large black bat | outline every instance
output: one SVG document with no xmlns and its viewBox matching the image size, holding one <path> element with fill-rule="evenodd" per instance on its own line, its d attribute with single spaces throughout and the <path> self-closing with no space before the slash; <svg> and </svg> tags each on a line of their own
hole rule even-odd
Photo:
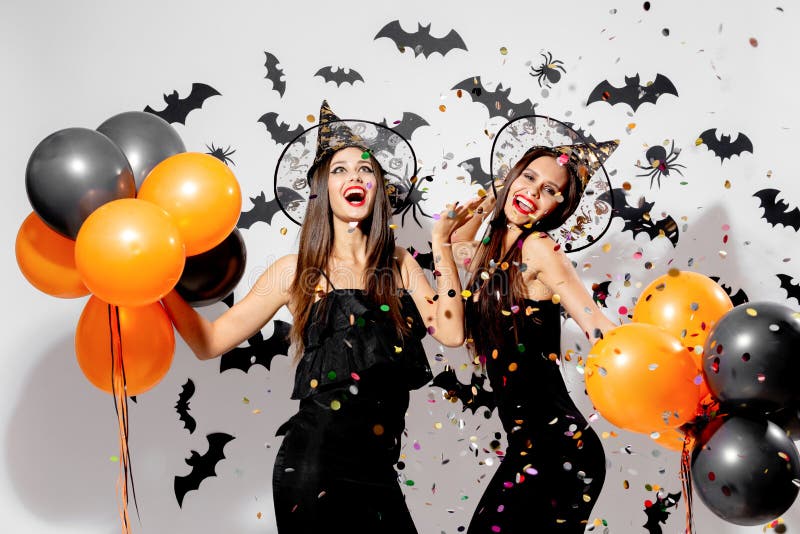
<svg viewBox="0 0 800 534">
<path fill-rule="evenodd" d="M 217 90 L 210 86 L 202 83 L 193 83 L 190 93 L 186 98 L 181 99 L 176 90 L 169 94 L 164 94 L 163 97 L 167 105 L 163 110 L 157 111 L 150 107 L 149 105 L 145 107 L 144 111 L 160 117 L 170 123 L 178 123 L 185 124 L 186 118 L 191 111 L 201 108 L 207 98 L 221 94 Z"/>
<path fill-rule="evenodd" d="M 594 301 L 597 305 L 602 307 L 607 308 L 606 300 L 609 293 L 609 289 L 611 281 L 608 280 L 603 282 L 593 284 L 592 287 L 593 292 L 592 297 Z"/>
<path fill-rule="evenodd" d="M 429 126 L 429 123 L 422 117 L 414 113 L 408 112 L 404 112 L 401 119 L 395 123 L 391 125 L 388 124 L 386 119 L 379 123 L 390 128 L 391 128 L 406 139 L 410 139 L 416 129 L 422 126 Z"/>
<path fill-rule="evenodd" d="M 184 460 L 192 469 L 188 475 L 182 476 L 175 476 L 174 481 L 174 490 L 176 498 L 180 507 L 186 494 L 190 491 L 198 489 L 202 481 L 209 477 L 216 476 L 215 468 L 218 462 L 225 458 L 224 452 L 224 448 L 227 443 L 236 438 L 226 433 L 213 433 L 206 436 L 209 444 L 208 450 L 203 456 L 192 449 L 190 458 Z"/>
<path fill-rule="evenodd" d="M 353 85 L 358 81 L 364 82 L 362 75 L 355 70 L 342 67 L 334 69 L 332 66 L 327 66 L 319 69 L 314 76 L 319 76 L 326 82 L 334 82 L 338 87 L 345 83 Z"/>
<path fill-rule="evenodd" d="M 597 143 L 597 140 L 588 132 L 584 130 L 572 122 L 564 121 L 564 124 L 571 128 L 574 132 L 578 134 L 578 138 L 577 142 Z"/>
<path fill-rule="evenodd" d="M 434 377 L 432 382 L 432 386 L 441 387 L 445 392 L 448 399 L 456 398 L 462 402 L 462 411 L 469 409 L 474 415 L 478 408 L 485 407 L 490 413 L 496 406 L 495 399 L 493 393 L 484 389 L 483 385 L 486 379 L 485 374 L 477 375 L 473 373 L 469 384 L 464 384 L 459 381 L 455 372 L 450 366 L 446 366 L 445 369 Z"/>
<path fill-rule="evenodd" d="M 670 513 L 667 509 L 672 508 L 676 508 L 681 498 L 681 492 L 676 493 L 670 493 L 665 497 L 657 496 L 657 500 L 648 507 L 645 507 L 644 511 L 647 516 L 647 522 L 642 526 L 647 529 L 649 534 L 662 534 L 661 524 L 665 525 Z"/>
<path fill-rule="evenodd" d="M 418 30 L 413 33 L 409 33 L 404 30 L 397 19 L 386 24 L 375 36 L 374 40 L 385 37 L 391 39 L 402 54 L 407 46 L 412 49 L 416 57 L 421 54 L 427 59 L 432 53 L 437 52 L 444 56 L 452 50 L 457 49 L 467 50 L 466 45 L 461 37 L 456 31 L 451 29 L 449 33 L 443 37 L 432 37 L 430 30 L 431 24 L 424 26 L 418 23 Z"/>
<path fill-rule="evenodd" d="M 267 72 L 265 78 L 266 79 L 272 82 L 273 89 L 278 92 L 281 97 L 283 97 L 286 89 L 286 82 L 282 78 L 284 75 L 284 71 L 278 67 L 280 62 L 277 57 L 269 52 L 265 52 L 265 65 Z"/>
<path fill-rule="evenodd" d="M 187 382 L 182 387 L 182 391 L 179 393 L 178 400 L 175 406 L 179 418 L 184 424 L 184 428 L 188 429 L 190 434 L 193 433 L 196 428 L 196 421 L 189 413 L 189 402 L 195 391 L 195 385 L 191 379 L 187 379 Z"/>
<path fill-rule="evenodd" d="M 433 254 L 432 251 L 427 253 L 421 253 L 415 250 L 414 246 L 409 246 L 407 250 L 417 262 L 422 269 L 428 270 L 432 272 L 434 268 Z M 429 247 L 431 244 L 429 241 Z"/>
<path fill-rule="evenodd" d="M 800 283 L 795 283 L 790 275 L 784 274 L 778 274 L 776 275 L 779 279 L 781 288 L 787 292 L 787 299 L 795 298 L 800 305 Z"/>
<path fill-rule="evenodd" d="M 609 191 L 605 191 L 598 197 L 598 201 L 604 201 L 613 205 L 612 216 L 622 218 L 625 223 L 622 231 L 632 230 L 634 238 L 641 233 L 646 233 L 651 240 L 661 235 L 666 236 L 675 247 L 678 243 L 679 237 L 678 225 L 672 217 L 668 215 L 659 221 L 654 221 L 651 215 L 651 210 L 655 203 L 646 201 L 644 197 L 640 198 L 637 206 L 630 206 L 625 191 L 620 188 L 614 188 Z"/>
<path fill-rule="evenodd" d="M 625 76 L 625 84 L 621 87 L 615 87 L 607 80 L 602 81 L 593 89 L 588 98 L 587 105 L 599 101 L 608 103 L 613 106 L 619 103 L 628 104 L 635 112 L 642 103 L 655 103 L 662 94 L 671 94 L 678 97 L 678 93 L 672 82 L 665 76 L 658 73 L 652 83 L 641 85 L 639 74 L 629 77 Z"/>
<path fill-rule="evenodd" d="M 797 206 L 790 210 L 787 203 L 777 198 L 781 192 L 776 189 L 763 189 L 756 192 L 753 196 L 759 198 L 760 202 L 760 207 L 764 209 L 764 213 L 762 218 L 774 227 L 779 224 L 784 226 L 793 228 L 796 231 L 800 230 L 800 210 Z"/>
<path fill-rule="evenodd" d="M 483 104 L 489 112 L 490 117 L 503 117 L 509 120 L 519 116 L 534 114 L 536 105 L 528 99 L 520 103 L 516 103 L 509 100 L 510 88 L 503 90 L 502 83 L 499 83 L 494 91 L 490 91 L 483 86 L 479 75 L 464 80 L 455 85 L 452 89 L 465 91 L 472 95 L 473 101 Z"/>
<path fill-rule="evenodd" d="M 253 365 L 260 365 L 269 370 L 274 357 L 278 355 L 287 355 L 290 344 L 288 337 L 292 325 L 278 319 L 273 320 L 274 331 L 270 338 L 265 340 L 260 331 L 248 339 L 248 346 L 234 348 L 221 356 L 220 367 L 220 373 L 230 369 L 238 369 L 247 373 Z"/>
<path fill-rule="evenodd" d="M 288 124 L 282 122 L 278 123 L 278 114 L 274 112 L 268 112 L 261 116 L 257 121 L 264 124 L 268 132 L 274 141 L 278 144 L 285 144 L 293 140 L 298 136 L 305 131 L 301 124 L 294 129 L 290 129 Z"/>
<path fill-rule="evenodd" d="M 740 288 L 734 295 L 732 288 L 720 282 L 720 278 L 716 276 L 710 276 L 709 278 L 716 282 L 726 293 L 730 298 L 733 305 L 736 306 L 750 301 L 746 293 Z"/>
<path fill-rule="evenodd" d="M 489 190 L 491 187 L 491 175 L 483 170 L 479 157 L 474 157 L 459 163 L 458 165 L 470 174 L 471 181 L 477 183 L 485 190 Z"/>
<path fill-rule="evenodd" d="M 717 136 L 717 129 L 713 128 L 702 132 L 699 136 L 699 140 L 712 152 L 720 159 L 721 165 L 726 160 L 734 156 L 739 156 L 745 152 L 753 153 L 753 145 L 750 139 L 744 133 L 738 132 L 735 141 L 731 142 L 731 136 L 722 134 L 721 133 L 718 141 Z"/>
<path fill-rule="evenodd" d="M 249 198 L 253 202 L 253 206 L 250 210 L 242 212 L 236 225 L 239 229 L 249 229 L 256 222 L 264 222 L 270 225 L 274 216 L 281 209 L 276 197 L 267 202 L 263 190 L 258 196 Z M 278 194 L 282 202 L 287 205 L 292 202 L 302 200 L 303 197 L 298 193 L 290 188 L 278 187 Z"/>
</svg>

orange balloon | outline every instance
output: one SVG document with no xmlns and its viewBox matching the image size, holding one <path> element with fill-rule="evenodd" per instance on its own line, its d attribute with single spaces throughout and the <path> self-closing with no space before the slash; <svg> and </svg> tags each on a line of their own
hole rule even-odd
<svg viewBox="0 0 800 534">
<path fill-rule="evenodd" d="M 166 312 L 159 302 L 137 307 L 116 307 L 92 296 L 86 304 L 78 322 L 75 338 L 76 355 L 80 368 L 89 381 L 102 390 L 112 394 L 112 374 L 113 358 L 111 350 L 113 336 L 115 351 L 120 350 L 125 374 L 127 396 L 133 396 L 145 392 L 158 383 L 168 372 L 173 358 L 175 341 L 172 325 Z M 117 312 L 119 320 L 119 336 L 117 328 Z"/>
<path fill-rule="evenodd" d="M 75 257 L 77 268 L 87 288 L 103 301 L 122 306 L 140 306 L 157 301 L 174 288 L 181 276 L 185 262 L 185 252 L 179 231 L 168 214 L 160 207 L 147 201 L 136 199 L 119 199 L 103 205 L 94 211 L 83 223 L 76 238 Z"/>
<path fill-rule="evenodd" d="M 15 245 L 16 260 L 23 275 L 37 289 L 49 295 L 62 298 L 75 298 L 87 295 L 89 291 L 82 281 L 75 264 L 75 241 L 65 237 L 51 229 L 33 211 L 23 222 L 18 232 Z"/>
<path fill-rule="evenodd" d="M 671 428 L 660 431 L 658 437 L 653 437 L 654 441 L 664 448 L 675 451 L 682 451 L 685 438 L 684 432 L 677 428 Z"/>
<path fill-rule="evenodd" d="M 680 340 L 685 346 L 696 350 L 699 358 L 706 338 L 711 329 L 722 316 L 733 308 L 733 304 L 724 290 L 709 277 L 695 272 L 674 270 L 656 279 L 643 290 L 633 310 L 632 318 L 634 322 L 648 323 L 665 329 Z"/>
<path fill-rule="evenodd" d="M 186 245 L 186 256 L 192 256 L 210 250 L 222 242 L 233 230 L 240 215 L 242 202 L 240 187 L 232 171 L 222 162 L 211 155 L 199 153 L 180 153 L 167 158 L 154 167 L 142 183 L 138 193 L 138 198 L 150 201 L 161 206 L 173 217 Z"/>
<path fill-rule="evenodd" d="M 686 348 L 682 346 L 679 340 L 657 326 L 641 323 L 629 323 L 610 330 L 594 345 L 587 358 L 585 373 L 587 393 L 595 406 L 605 418 L 618 427 L 647 434 L 679 426 L 693 419 L 702 393 L 702 372 Z"/>
</svg>

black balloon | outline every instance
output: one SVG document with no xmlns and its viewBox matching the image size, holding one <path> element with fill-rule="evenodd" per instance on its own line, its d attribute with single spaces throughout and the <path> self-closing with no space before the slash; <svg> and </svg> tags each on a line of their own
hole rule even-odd
<svg viewBox="0 0 800 534">
<path fill-rule="evenodd" d="M 234 230 L 221 244 L 201 254 L 187 257 L 183 273 L 176 287 L 177 292 L 190 304 L 195 307 L 205 306 L 218 302 L 230 294 L 239 282 L 244 274 L 246 259 L 246 253 L 244 241 L 238 229 Z"/>
<path fill-rule="evenodd" d="M 75 239 L 83 222 L 95 209 L 108 202 L 123 198 L 134 198 L 136 190 L 132 170 L 124 154 L 108 137 L 94 130 L 83 128 L 68 128 L 51 134 L 39 143 L 29 158 L 26 171 L 26 190 L 33 209 L 41 219 L 53 229 L 71 239 Z"/>
<path fill-rule="evenodd" d="M 691 468 L 693 487 L 705 505 L 720 518 L 737 525 L 759 525 L 776 518 L 788 510 L 797 497 L 800 480 L 800 460 L 797 449 L 781 428 L 768 420 L 734 416 L 719 424 L 711 424 L 701 434 L 693 452 Z"/>
<path fill-rule="evenodd" d="M 703 371 L 710 390 L 721 403 L 735 409 L 745 408 L 767 412 L 781 408 L 800 396 L 800 316 L 789 307 L 771 302 L 750 302 L 735 307 L 724 315 L 709 333 L 704 346 Z"/>
<path fill-rule="evenodd" d="M 770 413 L 767 418 L 782 428 L 789 438 L 795 441 L 800 440 L 800 406 L 795 403 Z"/>
</svg>

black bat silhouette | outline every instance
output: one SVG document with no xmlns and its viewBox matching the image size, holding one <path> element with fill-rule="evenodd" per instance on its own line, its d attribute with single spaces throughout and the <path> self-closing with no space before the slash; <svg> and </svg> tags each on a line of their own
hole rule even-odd
<svg viewBox="0 0 800 534">
<path fill-rule="evenodd" d="M 632 230 L 634 238 L 641 233 L 646 233 L 652 240 L 662 234 L 667 237 L 674 246 L 678 244 L 679 236 L 678 225 L 672 217 L 668 215 L 659 221 L 654 221 L 651 216 L 651 210 L 655 203 L 646 201 L 643 196 L 639 199 L 638 206 L 631 206 L 628 202 L 625 191 L 620 188 L 614 188 L 610 191 L 605 191 L 598 197 L 598 201 L 604 201 L 611 204 L 613 199 L 612 217 L 622 218 L 625 223 L 622 231 Z"/>
<path fill-rule="evenodd" d="M 360 73 L 359 73 L 353 69 L 341 68 L 338 67 L 334 70 L 332 66 L 327 66 L 319 69 L 314 76 L 320 76 L 326 82 L 334 82 L 338 87 L 345 83 L 349 83 L 353 86 L 356 81 L 364 82 L 364 80 Z"/>
<path fill-rule="evenodd" d="M 592 296 L 594 301 L 597 305 L 602 307 L 607 308 L 606 300 L 608 296 L 609 292 L 609 288 L 611 281 L 610 280 L 599 283 L 592 285 L 593 294 Z"/>
<path fill-rule="evenodd" d="M 710 276 L 709 278 L 716 282 L 726 293 L 730 298 L 733 305 L 736 306 L 750 301 L 746 293 L 740 288 L 734 295 L 732 288 L 720 282 L 720 278 L 716 276 Z"/>
<path fill-rule="evenodd" d="M 253 365 L 261 365 L 269 371 L 273 358 L 277 355 L 287 355 L 290 344 L 288 339 L 291 324 L 277 319 L 273 320 L 274 331 L 270 338 L 265 340 L 260 331 L 248 339 L 248 346 L 234 348 L 221 356 L 220 367 L 220 373 L 230 369 L 238 369 L 247 373 Z"/>
<path fill-rule="evenodd" d="M 224 452 L 224 448 L 227 443 L 236 438 L 226 433 L 213 433 L 206 436 L 209 445 L 207 453 L 201 455 L 192 449 L 190 458 L 184 460 L 192 469 L 188 475 L 174 477 L 174 489 L 177 500 L 180 507 L 186 494 L 190 491 L 198 489 L 202 481 L 209 477 L 216 476 L 215 468 L 218 462 L 225 458 Z"/>
<path fill-rule="evenodd" d="M 578 134 L 578 142 L 597 143 L 597 140 L 588 132 L 577 126 L 573 123 L 564 121 L 565 126 L 566 125 Z"/>
<path fill-rule="evenodd" d="M 253 207 L 249 210 L 241 213 L 236 225 L 239 229 L 249 229 L 256 222 L 263 222 L 270 224 L 275 214 L 281 210 L 280 206 L 276 197 L 267 202 L 263 190 L 258 196 L 249 198 L 253 203 Z M 280 198 L 286 205 L 292 202 L 302 200 L 303 197 L 298 193 L 290 188 L 278 187 L 278 194 Z"/>
<path fill-rule="evenodd" d="M 286 82 L 282 78 L 284 75 L 284 71 L 278 67 L 279 61 L 277 57 L 269 52 L 264 51 L 266 58 L 265 65 L 267 72 L 265 78 L 272 82 L 273 89 L 278 92 L 281 97 L 283 97 L 286 89 Z"/>
<path fill-rule="evenodd" d="M 467 50 L 466 45 L 461 37 L 454 29 L 443 37 L 433 37 L 430 32 L 431 24 L 424 26 L 418 22 L 418 30 L 413 33 L 409 33 L 404 30 L 397 19 L 386 24 L 375 36 L 374 40 L 385 37 L 393 41 L 401 53 L 405 52 L 405 47 L 410 47 L 417 58 L 421 54 L 427 59 L 432 53 L 437 52 L 444 56 L 452 50 L 457 49 Z"/>
<path fill-rule="evenodd" d="M 263 123 L 273 140 L 278 144 L 285 144 L 293 140 L 302 133 L 304 132 L 304 128 L 300 125 L 293 129 L 289 130 L 289 125 L 283 122 L 278 123 L 278 114 L 274 112 L 269 112 L 259 117 L 258 122 Z"/>
<path fill-rule="evenodd" d="M 800 228 L 800 209 L 795 206 L 790 212 L 788 203 L 776 198 L 781 192 L 776 189 L 763 189 L 756 192 L 753 196 L 760 199 L 760 207 L 764 209 L 764 215 L 761 217 L 774 227 L 779 224 L 787 227 L 791 227 L 797 232 Z"/>
<path fill-rule="evenodd" d="M 496 405 L 494 396 L 492 392 L 485 390 L 483 386 L 486 379 L 485 374 L 477 375 L 473 373 L 469 384 L 464 384 L 460 382 L 454 370 L 448 365 L 445 369 L 434 377 L 431 385 L 442 388 L 447 394 L 447 398 L 456 398 L 462 402 L 462 411 L 469 409 L 474 415 L 477 409 L 483 406 L 490 412 L 493 411 Z"/>
<path fill-rule="evenodd" d="M 458 165 L 470 174 L 471 182 L 478 183 L 484 190 L 488 190 L 491 186 L 491 182 L 492 182 L 490 174 L 484 171 L 481 165 L 479 157 L 474 157 L 459 163 Z"/>
<path fill-rule="evenodd" d="M 410 253 L 420 266 L 421 268 L 426 270 L 433 271 L 434 265 L 433 259 L 433 255 L 432 251 L 428 253 L 421 253 L 417 251 L 413 246 L 409 246 L 406 250 Z M 429 246 L 431 244 L 429 241 Z"/>
<path fill-rule="evenodd" d="M 406 139 L 410 139 L 415 130 L 422 126 L 429 126 L 429 123 L 422 117 L 414 113 L 408 112 L 404 112 L 398 124 L 389 125 L 386 119 L 379 123 L 392 129 Z"/>
<path fill-rule="evenodd" d="M 489 112 L 490 117 L 503 117 L 509 120 L 518 116 L 534 114 L 536 105 L 528 99 L 519 103 L 514 103 L 508 99 L 511 89 L 503 90 L 502 83 L 499 83 L 494 91 L 487 90 L 482 84 L 480 76 L 475 76 L 464 80 L 455 85 L 452 89 L 466 91 L 471 94 L 474 102 L 478 102 L 484 105 Z"/>
<path fill-rule="evenodd" d="M 645 507 L 644 511 L 647 516 L 647 522 L 642 526 L 647 529 L 649 534 L 662 534 L 661 524 L 665 524 L 670 514 L 668 511 L 669 508 L 676 508 L 681 497 L 681 492 L 676 493 L 670 493 L 664 498 L 657 496 L 657 500 L 648 507 Z"/>
<path fill-rule="evenodd" d="M 182 386 L 182 390 L 179 394 L 178 400 L 175 406 L 179 418 L 184 424 L 184 428 L 188 429 L 190 434 L 193 433 L 196 428 L 196 421 L 189 413 L 189 402 L 195 391 L 195 385 L 191 379 L 187 379 L 187 382 Z"/>
<path fill-rule="evenodd" d="M 794 283 L 792 277 L 786 274 L 776 274 L 780 281 L 780 287 L 787 292 L 787 299 L 795 298 L 800 305 L 800 283 Z"/>
<path fill-rule="evenodd" d="M 670 94 L 678 96 L 678 92 L 672 82 L 665 75 L 657 74 L 654 81 L 645 85 L 640 85 L 640 78 L 638 73 L 631 77 L 625 76 L 625 85 L 619 88 L 614 86 L 606 80 L 602 81 L 593 89 L 588 98 L 587 105 L 597 101 L 608 102 L 611 106 L 621 103 L 628 104 L 634 112 L 645 102 L 655 104 L 659 97 L 664 94 Z"/>
<path fill-rule="evenodd" d="M 212 96 L 221 95 L 217 90 L 210 86 L 202 83 L 193 83 L 189 96 L 183 99 L 180 98 L 176 90 L 169 94 L 164 94 L 163 97 L 167 105 L 163 110 L 157 111 L 150 107 L 149 105 L 145 107 L 144 111 L 160 117 L 170 123 L 178 123 L 185 124 L 186 118 L 190 112 L 196 109 L 200 109 L 206 100 Z"/>
<path fill-rule="evenodd" d="M 731 142 L 731 136 L 720 134 L 720 140 L 717 139 L 717 128 L 712 128 L 700 133 L 699 138 L 708 148 L 712 152 L 719 158 L 721 163 L 735 155 L 739 156 L 745 152 L 753 153 L 753 146 L 751 141 L 744 133 L 738 132 L 735 141 Z"/>
</svg>

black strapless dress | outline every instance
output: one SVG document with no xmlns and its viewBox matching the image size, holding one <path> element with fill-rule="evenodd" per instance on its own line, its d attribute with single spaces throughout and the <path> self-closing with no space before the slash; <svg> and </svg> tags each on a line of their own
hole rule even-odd
<svg viewBox="0 0 800 534">
<path fill-rule="evenodd" d="M 510 317 L 506 319 L 508 330 L 495 360 L 488 354 L 486 366 L 502 423 L 507 435 L 508 447 L 497 470 L 477 506 L 468 529 L 469 534 L 500 533 L 582 533 L 605 480 L 605 457 L 601 441 L 570 398 L 555 358 L 560 356 L 560 306 L 549 301 L 526 300 L 525 305 L 534 311 L 528 316 L 520 309 L 516 330 Z"/>
<path fill-rule="evenodd" d="M 305 351 L 297 367 L 292 399 L 300 399 L 299 411 L 277 431 L 285 437 L 277 455 L 273 475 L 273 495 L 278 529 L 281 534 L 327 532 L 416 533 L 399 484 L 394 466 L 398 460 L 410 390 L 419 388 L 430 382 L 432 375 L 421 341 L 427 332 L 412 298 L 405 290 L 401 297 L 403 316 L 413 320 L 412 333 L 399 340 L 393 323 L 380 308 L 369 302 L 361 289 L 334 289 L 322 300 L 314 303 L 309 324 L 304 336 Z"/>
</svg>

